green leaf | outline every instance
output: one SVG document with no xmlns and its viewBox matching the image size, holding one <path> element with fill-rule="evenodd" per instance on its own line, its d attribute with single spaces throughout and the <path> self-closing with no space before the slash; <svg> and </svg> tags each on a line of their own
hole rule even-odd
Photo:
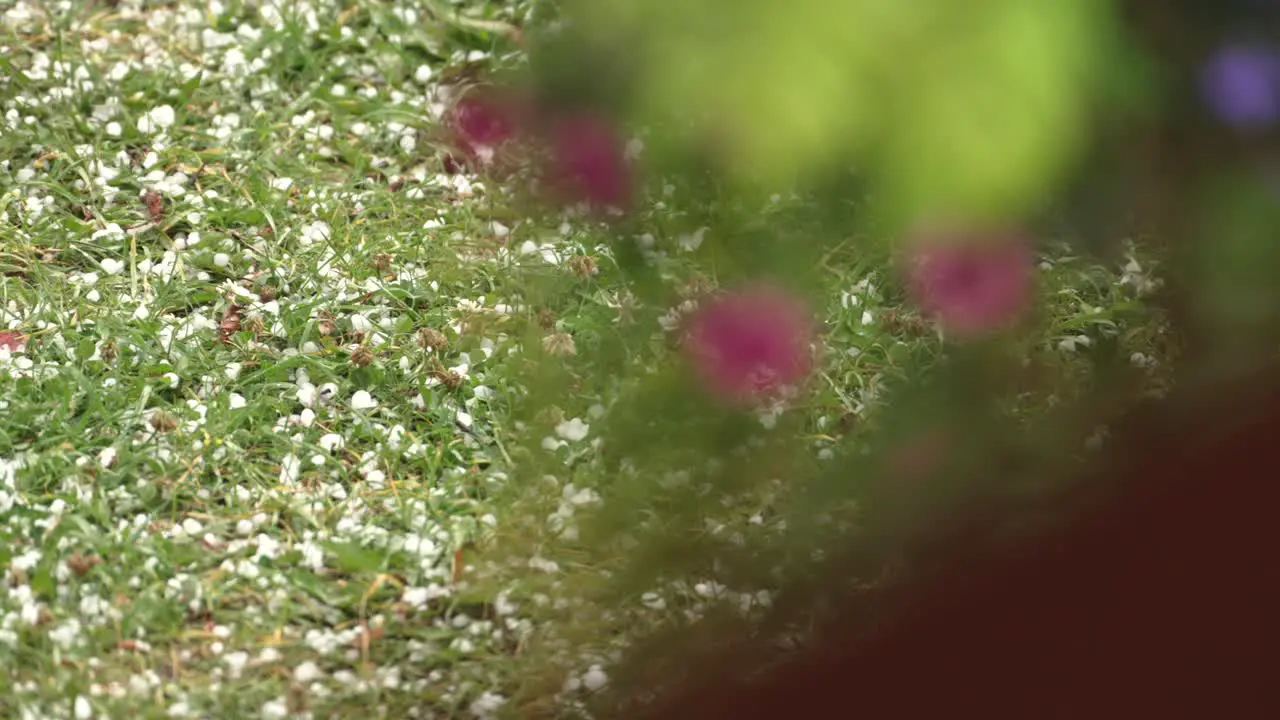
<svg viewBox="0 0 1280 720">
<path fill-rule="evenodd" d="M 290 574 L 290 582 L 326 605 L 334 607 L 341 606 L 345 600 L 339 595 L 332 592 L 333 586 L 324 579 L 310 572 L 304 571 L 299 571 Z"/>
<path fill-rule="evenodd" d="M 77 344 L 75 353 L 78 360 L 82 361 L 86 361 L 93 355 L 95 348 L 95 342 L 91 339 L 85 339 Z"/>
<path fill-rule="evenodd" d="M 33 592 L 37 595 L 43 597 L 48 598 L 52 597 L 56 594 L 57 584 L 53 574 L 53 562 L 43 562 L 36 570 L 32 576 L 30 584 Z"/>
<path fill-rule="evenodd" d="M 902 223 L 923 214 L 1006 215 L 1033 208 L 1067 168 L 1082 143 L 1087 99 L 1109 35 L 1107 4 L 1093 0 L 982 0 L 961 4 L 938 0 L 903 3 L 892 0 L 795 0 L 789 4 L 765 0 L 589 0 L 573 5 L 585 36 L 608 39 L 617 52 L 641 56 L 637 105 L 645 123 L 690 128 L 674 134 L 675 141 L 715 157 L 739 180 L 776 185 L 851 167 L 871 167 L 887 186 L 885 204 Z"/>
<path fill-rule="evenodd" d="M 334 554 L 337 568 L 348 573 L 371 572 L 379 572 L 382 568 L 384 557 L 380 554 L 357 544 L 345 543 L 328 543 L 325 549 Z"/>
<path fill-rule="evenodd" d="M 884 173 L 905 218 L 924 212 L 962 213 L 970 217 L 1002 217 L 1032 208 L 1044 200 L 1082 146 L 1088 85 L 1094 69 L 1089 57 L 1097 51 L 1091 39 L 1099 24 L 1092 3 L 1051 1 L 1037 4 L 999 0 L 965 10 L 972 13 L 962 28 L 948 30 L 949 38 L 936 37 L 925 56 L 912 59 L 892 117 L 892 130 L 885 132 Z"/>
<path fill-rule="evenodd" d="M 192 96 L 201 85 L 203 77 L 203 71 L 201 71 L 181 86 L 179 96 L 175 104 L 175 108 L 180 110 L 188 104 Z"/>
</svg>

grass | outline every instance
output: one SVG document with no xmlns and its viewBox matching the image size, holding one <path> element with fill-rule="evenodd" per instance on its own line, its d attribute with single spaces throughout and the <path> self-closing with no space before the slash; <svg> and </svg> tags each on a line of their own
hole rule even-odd
<svg viewBox="0 0 1280 720">
<path fill-rule="evenodd" d="M 0 715 L 7 717 L 446 717 L 493 714 L 507 700 L 565 704 L 605 684 L 618 645 L 551 644 L 561 673 L 542 685 L 521 676 L 522 658 L 537 630 L 549 635 L 579 603 L 567 578 L 601 571 L 571 545 L 577 519 L 610 499 L 609 472 L 597 456 L 602 414 L 626 393 L 606 382 L 586 382 L 543 403 L 526 374 L 539 321 L 575 338 L 568 373 L 590 378 L 627 296 L 601 229 L 582 222 L 524 219 L 477 179 L 442 175 L 433 142 L 436 82 L 473 64 L 509 64 L 476 25 L 442 21 L 428 3 L 151 3 L 119 2 L 8 3 L 0 33 L 0 321 L 7 330 L 0 353 L 0 634 Z M 875 408 L 878 387 L 912 359 L 939 351 L 935 336 L 889 319 L 905 313 L 882 266 L 842 255 L 827 263 L 817 290 L 829 310 L 822 392 L 776 427 L 774 437 L 819 461 L 837 449 L 837 423 Z M 1066 369 L 1079 360 L 1080 338 L 1120 337 L 1131 351 L 1158 358 L 1159 328 L 1130 321 L 1136 275 L 1058 255 L 1045 262 L 1051 315 L 1027 352 Z M 729 589 L 710 578 L 652 588 L 618 611 L 631 619 L 767 599 L 767 588 Z M 491 568 L 479 584 L 476 548 L 502 535 L 518 496 L 555 515 L 538 545 L 508 545 L 524 563 Z M 758 495 L 705 511 L 714 533 L 768 532 L 767 499 Z M 654 224 L 662 276 L 673 289 L 696 277 L 697 255 Z M 626 311 L 654 332 L 629 361 L 667 364 L 659 319 L 669 307 L 639 307 Z M 522 8 L 474 4 L 475 17 L 519 21 Z M 561 287 L 536 308 L 520 295 L 529 282 Z"/>
</svg>

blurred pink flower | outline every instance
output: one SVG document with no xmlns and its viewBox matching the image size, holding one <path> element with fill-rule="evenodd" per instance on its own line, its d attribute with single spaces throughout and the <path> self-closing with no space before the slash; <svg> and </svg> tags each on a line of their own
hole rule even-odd
<svg viewBox="0 0 1280 720">
<path fill-rule="evenodd" d="M 551 126 L 549 179 L 554 190 L 566 202 L 586 202 L 597 210 L 608 208 L 626 209 L 632 197 L 632 168 L 627 160 L 625 142 L 613 126 L 598 115 L 582 113 L 553 120 Z"/>
<path fill-rule="evenodd" d="M 802 302 L 793 296 L 776 288 L 761 286 L 738 291 L 709 301 L 692 315 L 687 326 L 685 347 L 699 374 L 716 393 L 736 401 L 748 401 L 773 397 L 785 388 L 797 385 L 809 374 L 812 363 L 810 345 L 814 335 L 813 321 Z"/>
<path fill-rule="evenodd" d="M 22 350 L 26 347 L 28 339 L 26 335 L 18 331 L 0 331 L 0 349 L 8 350 L 12 352 L 18 352 Z"/>
<path fill-rule="evenodd" d="M 1034 259 L 1029 243 L 1019 236 L 998 236 L 986 237 L 975 235 L 972 239 L 923 236 L 912 245 L 907 262 L 908 287 L 918 305 L 948 332 L 961 337 L 971 337 L 995 332 L 1012 326 L 1023 316 L 1031 301 L 1033 291 Z"/>
<path fill-rule="evenodd" d="M 521 125 L 519 108 L 514 99 L 500 95 L 495 91 L 486 91 L 478 94 L 462 98 L 452 109 L 446 121 L 456 145 L 471 159 L 477 159 L 484 165 L 490 164 L 499 150 L 507 143 L 516 137 Z"/>
</svg>

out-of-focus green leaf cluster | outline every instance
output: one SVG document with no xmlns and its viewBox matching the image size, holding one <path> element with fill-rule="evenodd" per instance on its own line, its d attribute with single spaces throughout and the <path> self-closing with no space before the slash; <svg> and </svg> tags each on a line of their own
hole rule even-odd
<svg viewBox="0 0 1280 720">
<path fill-rule="evenodd" d="M 904 221 L 923 215 L 966 218 L 1016 215 L 1044 201 L 1087 139 L 1087 98 L 1110 55 L 1110 5 L 1092 0 L 980 0 L 973 2 L 870 0 L 794 0 L 787 4 L 761 0 L 585 0 L 568 5 L 577 35 L 593 38 L 593 43 L 640 59 L 632 66 L 637 116 L 665 128 L 680 127 L 679 140 L 713 156 L 734 178 L 777 186 L 805 176 L 858 169 L 881 181 L 883 212 Z"/>
</svg>

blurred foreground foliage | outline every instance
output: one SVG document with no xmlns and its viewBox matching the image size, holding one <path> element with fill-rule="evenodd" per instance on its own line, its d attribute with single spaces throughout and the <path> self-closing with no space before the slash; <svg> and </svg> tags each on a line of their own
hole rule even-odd
<svg viewBox="0 0 1280 720">
<path fill-rule="evenodd" d="M 1124 72 L 1113 39 L 1113 22 L 1105 2 L 1056 0 L 1033 4 L 1007 0 L 983 0 L 973 3 L 805 0 L 783 4 L 761 0 L 728 3 L 718 0 L 591 1 L 568 3 L 574 37 L 627 58 L 625 74 L 581 78 L 586 84 L 621 81 L 634 90 L 619 103 L 640 123 L 673 129 L 668 141 L 706 152 L 731 181 L 757 181 L 776 188 L 804 179 L 845 175 L 855 166 L 876 184 L 878 211 L 903 223 L 927 215 L 1004 219 L 1044 204 L 1087 138 L 1088 113 L 1104 73 Z"/>
<path fill-rule="evenodd" d="M 527 444 L 511 450 L 522 475 L 509 535 L 491 552 L 554 557 L 568 574 L 529 588 L 587 593 L 594 605 L 569 611 L 559 640 L 602 644 L 632 621 L 624 607 L 658 586 L 762 588 L 844 584 L 823 574 L 831 556 L 857 556 L 856 591 L 928 567 L 929 550 L 948 534 L 981 531 L 1005 542 L 1054 519 L 1022 510 L 1062 489 L 1087 461 L 1089 438 L 1181 373 L 1189 381 L 1234 374 L 1278 349 L 1277 126 L 1244 136 L 1214 119 L 1190 73 L 1243 23 L 1207 22 L 1187 8 L 1090 0 L 940 2 L 848 1 L 570 0 L 539 6 L 545 26 L 531 28 L 528 82 L 545 105 L 589 112 L 640 133 L 645 149 L 637 163 L 647 202 L 598 223 L 599 276 L 590 279 L 510 278 L 530 307 L 581 308 L 591 296 L 617 311 L 584 317 L 574 329 L 578 354 L 530 363 L 523 419 Z M 796 395 L 749 409 L 719 401 L 679 356 L 680 334 L 658 329 L 673 309 L 758 279 L 775 283 L 809 302 L 820 320 L 818 368 Z M 1019 325 L 964 343 L 911 315 L 899 256 L 922 228 L 943 228 L 936 241 L 982 243 L 1010 229 L 1031 237 L 1042 268 L 1027 315 Z M 627 692 L 648 687 L 663 652 L 705 640 L 685 623 L 706 615 L 673 610 L 656 644 L 636 652 Z M 590 420 L 595 451 L 554 450 L 555 428 L 594 397 L 609 400 Z M 600 494 L 569 536 L 548 516 L 584 487 Z M 789 606 L 785 593 L 774 607 L 772 633 L 817 610 L 811 601 Z M 1275 19 L 1267 6 L 1235 3 L 1221 11 Z M 1138 374 L 1131 361 L 1141 349 L 1165 370 Z M 886 313 L 875 331 L 856 320 L 868 304 Z M 1156 265 L 1166 285 L 1135 290 Z M 1124 283 L 1092 269 L 1126 263 Z M 699 228 L 709 229 L 690 254 L 677 250 Z M 838 299 L 858 279 L 862 307 Z M 832 453 L 816 459 L 813 440 L 829 441 Z M 548 498 L 548 475 L 564 493 Z"/>
</svg>

